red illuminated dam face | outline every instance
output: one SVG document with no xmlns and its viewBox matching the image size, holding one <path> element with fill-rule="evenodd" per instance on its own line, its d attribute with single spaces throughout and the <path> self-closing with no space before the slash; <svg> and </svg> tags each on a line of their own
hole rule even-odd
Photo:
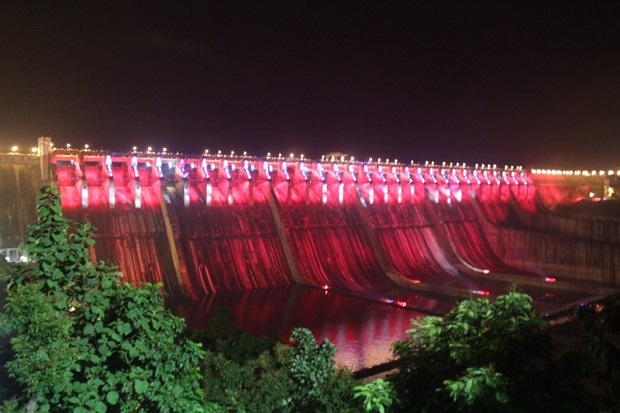
<svg viewBox="0 0 620 413">
<path fill-rule="evenodd" d="M 131 283 L 163 282 L 170 295 L 197 299 L 215 294 L 305 284 L 327 292 L 331 290 L 401 306 L 413 299 L 413 291 L 438 292 L 451 295 L 482 294 L 504 292 L 495 281 L 508 282 L 515 279 L 536 284 L 556 277 L 547 273 L 533 248 L 528 249 L 526 236 L 516 230 L 510 233 L 519 251 L 507 250 L 502 227 L 511 222 L 531 222 L 564 192 L 546 187 L 547 200 L 538 193 L 534 182 L 524 171 L 475 169 L 336 162 L 322 163 L 300 159 L 225 157 L 180 158 L 148 154 L 109 155 L 92 153 L 56 152 L 52 159 L 64 213 L 71 218 L 91 221 L 98 230 L 94 258 L 112 260 Z"/>
</svg>

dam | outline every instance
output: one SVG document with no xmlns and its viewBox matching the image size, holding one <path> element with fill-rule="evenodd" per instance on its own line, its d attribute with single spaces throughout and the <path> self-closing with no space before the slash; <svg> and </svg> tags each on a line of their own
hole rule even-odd
<svg viewBox="0 0 620 413">
<path fill-rule="evenodd" d="M 202 315 L 215 305 L 235 303 L 236 313 L 249 316 L 240 321 L 249 330 L 261 331 L 263 320 L 289 327 L 290 321 L 277 316 L 295 312 L 311 318 L 318 312 L 337 313 L 341 300 L 357 300 L 353 306 L 392 308 L 381 324 L 370 329 L 381 336 L 385 329 L 404 332 L 412 315 L 447 312 L 454 301 L 472 295 L 493 296 L 504 293 L 513 283 L 536 299 L 535 306 L 545 314 L 560 311 L 575 303 L 619 291 L 616 267 L 620 262 L 620 219 L 566 212 L 559 206 L 585 202 L 617 202 L 609 197 L 617 183 L 617 171 L 546 171 L 507 167 L 358 161 L 329 155 L 319 161 L 297 157 L 207 154 L 191 155 L 149 151 L 117 152 L 53 148 L 51 139 L 41 137 L 34 152 L 0 154 L 1 197 L 0 249 L 16 249 L 25 239 L 25 225 L 36 222 L 36 196 L 40 184 L 59 187 L 64 216 L 79 221 L 90 221 L 97 229 L 93 259 L 106 259 L 118 265 L 126 281 L 138 285 L 143 282 L 162 283 L 174 307 L 195 329 L 205 325 Z"/>
</svg>

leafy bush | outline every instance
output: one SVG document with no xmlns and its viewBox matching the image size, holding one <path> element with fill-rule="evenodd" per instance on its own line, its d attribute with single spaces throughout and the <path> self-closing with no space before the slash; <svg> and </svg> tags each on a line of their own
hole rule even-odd
<svg viewBox="0 0 620 413">
<path fill-rule="evenodd" d="M 606 298 L 599 303 L 583 305 L 577 310 L 581 321 L 581 331 L 585 339 L 586 354 L 589 361 L 589 373 L 596 378 L 596 389 L 603 394 L 606 403 L 614 407 L 615 411 L 620 410 L 620 293 Z"/>
<path fill-rule="evenodd" d="M 365 412 L 370 413 L 374 412 L 383 413 L 387 412 L 389 407 L 393 404 L 394 399 L 392 386 L 390 382 L 387 382 L 382 379 L 376 379 L 374 381 L 361 385 L 355 387 L 355 399 L 363 399 L 363 407 Z"/>
<path fill-rule="evenodd" d="M 360 404 L 353 399 L 354 380 L 348 372 L 336 370 L 332 359 L 335 350 L 332 344 L 326 341 L 317 345 L 312 333 L 306 329 L 295 329 L 291 334 L 292 348 L 274 340 L 258 339 L 230 328 L 235 322 L 229 318 L 229 322 L 221 322 L 226 316 L 214 320 L 207 331 L 195 335 L 206 342 L 207 347 L 218 351 L 206 353 L 203 388 L 209 400 L 222 407 L 222 411 L 233 412 L 263 413 L 278 412 L 286 413 L 299 412 L 358 412 Z"/>
<path fill-rule="evenodd" d="M 463 301 L 443 318 L 427 317 L 413 323 L 416 328 L 409 331 L 410 339 L 394 344 L 394 351 L 399 360 L 399 372 L 390 377 L 398 396 L 400 411 L 434 412 L 527 412 L 565 411 L 586 412 L 589 408 L 580 397 L 584 393 L 574 377 L 561 370 L 553 358 L 549 337 L 544 329 L 546 322 L 535 313 L 530 296 L 512 292 L 493 301 L 481 298 Z"/>
<path fill-rule="evenodd" d="M 27 251 L 33 265 L 21 267 L 10 281 L 6 310 L 1 319 L 2 331 L 10 331 L 12 358 L 7 364 L 8 373 L 23 390 L 10 403 L 14 405 L 36 407 L 37 411 L 74 412 L 156 411 L 161 412 L 195 412 L 204 410 L 204 397 L 200 388 L 200 361 L 205 356 L 199 345 L 186 339 L 184 322 L 164 309 L 160 286 L 148 285 L 138 288 L 122 282 L 116 268 L 104 262 L 96 264 L 91 261 L 89 248 L 94 244 L 92 226 L 85 224 L 76 226 L 62 216 L 58 190 L 43 188 L 39 199 L 37 224 L 29 227 Z"/>
</svg>

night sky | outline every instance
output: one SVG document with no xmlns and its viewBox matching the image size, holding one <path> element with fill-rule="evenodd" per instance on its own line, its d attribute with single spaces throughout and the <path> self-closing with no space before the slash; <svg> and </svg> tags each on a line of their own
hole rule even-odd
<svg viewBox="0 0 620 413">
<path fill-rule="evenodd" d="M 0 13 L 0 153 L 11 145 L 34 146 L 38 136 L 51 136 L 57 146 L 88 144 L 92 147 L 124 152 L 135 145 L 197 154 L 205 149 L 241 152 L 262 156 L 267 153 L 300 154 L 315 158 L 336 150 L 365 160 L 369 157 L 419 161 L 483 163 L 566 168 L 614 168 L 620 165 L 620 2 L 436 1 L 218 1 L 130 1 L 3 1 Z"/>
</svg>

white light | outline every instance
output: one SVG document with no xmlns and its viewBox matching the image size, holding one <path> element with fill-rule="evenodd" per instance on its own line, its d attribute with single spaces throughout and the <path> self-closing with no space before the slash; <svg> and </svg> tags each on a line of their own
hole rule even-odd
<svg viewBox="0 0 620 413">
<path fill-rule="evenodd" d="M 12 146 L 11 149 L 12 152 L 16 152 L 18 149 L 18 147 L 16 146 Z"/>
<path fill-rule="evenodd" d="M 66 147 L 68 150 L 71 146 L 71 144 L 69 143 L 68 144 L 67 142 Z"/>
<path fill-rule="evenodd" d="M 37 153 L 38 151 L 39 150 L 35 147 L 32 147 L 31 150 L 32 153 Z"/>
<path fill-rule="evenodd" d="M 137 150 L 137 147 L 135 146 L 133 146 L 132 150 L 135 151 Z"/>
<path fill-rule="evenodd" d="M 85 144 L 84 147 L 85 149 L 89 149 L 89 144 Z"/>
<path fill-rule="evenodd" d="M 167 152 L 167 148 L 165 146 L 162 150 L 163 153 Z"/>
<path fill-rule="evenodd" d="M 150 152 L 152 151 L 152 147 L 150 145 L 148 148 L 147 146 L 147 151 Z"/>
</svg>

